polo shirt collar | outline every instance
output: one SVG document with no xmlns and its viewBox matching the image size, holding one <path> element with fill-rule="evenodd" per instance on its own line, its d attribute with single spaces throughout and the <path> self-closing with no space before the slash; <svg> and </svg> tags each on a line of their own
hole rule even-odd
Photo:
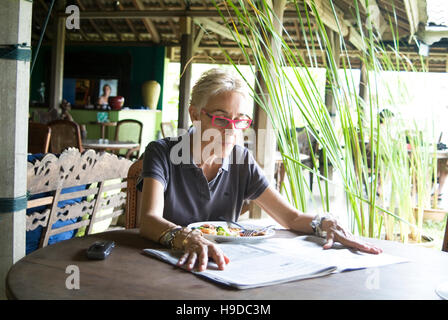
<svg viewBox="0 0 448 320">
<path fill-rule="evenodd" d="M 230 152 L 229 156 L 228 156 L 223 159 L 221 168 L 226 171 L 229 171 L 230 159 L 232 157 L 233 151 Z M 181 162 L 180 164 L 182 167 L 189 168 L 198 168 L 196 164 L 194 163 L 192 154 L 190 149 L 189 163 L 185 163 Z M 177 143 L 181 143 L 182 139 L 188 135 L 190 136 L 190 139 L 192 139 L 193 130 L 189 130 L 189 132 L 185 133 L 186 134 L 180 136 L 177 142 Z"/>
<path fill-rule="evenodd" d="M 222 162 L 221 168 L 226 171 L 229 171 L 230 160 L 231 154 L 230 155 L 224 158 Z M 181 163 L 182 166 L 186 167 L 190 167 L 198 168 L 198 166 L 194 163 L 192 155 L 190 153 L 190 163 L 187 164 Z"/>
</svg>

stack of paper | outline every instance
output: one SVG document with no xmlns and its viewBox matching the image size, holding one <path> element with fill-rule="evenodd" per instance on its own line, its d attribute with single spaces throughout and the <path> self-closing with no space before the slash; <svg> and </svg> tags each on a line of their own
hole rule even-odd
<svg viewBox="0 0 448 320">
<path fill-rule="evenodd" d="M 258 243 L 244 244 L 223 243 L 218 245 L 231 260 L 224 270 L 219 270 L 214 262 L 210 261 L 207 270 L 202 272 L 192 271 L 194 274 L 222 284 L 242 289 L 257 287 L 322 276 L 341 271 L 366 268 L 404 262 L 409 260 L 383 253 L 378 255 L 367 254 L 347 249 L 341 246 L 326 250 L 322 249 L 323 239 L 310 236 L 302 236 L 294 238 L 275 238 L 267 239 Z M 158 258 L 175 266 L 182 252 L 165 249 L 144 249 L 145 253 Z"/>
</svg>

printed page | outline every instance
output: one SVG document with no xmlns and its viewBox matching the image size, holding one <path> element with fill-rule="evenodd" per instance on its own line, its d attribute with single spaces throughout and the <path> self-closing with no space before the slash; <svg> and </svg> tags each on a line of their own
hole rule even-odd
<svg viewBox="0 0 448 320">
<path fill-rule="evenodd" d="M 300 236 L 293 238 L 274 238 L 262 243 L 253 244 L 256 247 L 261 246 L 265 249 L 286 255 L 305 257 L 310 260 L 317 263 L 325 263 L 337 266 L 337 269 L 333 272 L 339 272 L 358 269 L 367 268 L 399 263 L 408 262 L 408 259 L 383 253 L 377 255 L 373 254 L 365 253 L 347 248 L 339 243 L 335 243 L 332 249 L 325 250 L 321 247 L 325 244 L 325 239 L 320 238 L 313 236 Z"/>
<path fill-rule="evenodd" d="M 226 266 L 225 270 L 219 270 L 216 264 L 210 260 L 207 270 L 202 272 L 192 271 L 199 276 L 211 279 L 217 282 L 242 289 L 268 285 L 271 284 L 320 276 L 329 274 L 337 268 L 327 264 L 316 263 L 301 257 L 279 254 L 261 247 L 247 245 L 226 243 L 219 246 L 230 259 L 230 263 Z M 171 264 L 175 265 L 182 253 L 166 249 L 157 250 L 155 249 L 144 249 L 144 253 L 157 257 L 162 260 Z"/>
<path fill-rule="evenodd" d="M 219 270 L 210 268 L 203 272 L 197 273 L 199 275 L 213 279 L 219 282 L 226 283 L 241 289 L 246 288 L 250 288 L 296 280 L 309 278 L 326 275 L 336 269 L 336 267 L 327 265 L 321 265 L 305 259 L 273 253 L 252 258 L 248 255 L 245 259 L 237 260 L 231 260 L 224 270 Z"/>
<path fill-rule="evenodd" d="M 225 270 L 219 270 L 216 264 L 211 259 L 205 272 L 192 271 L 197 275 L 224 284 L 236 287 L 241 289 L 321 276 L 332 273 L 405 262 L 410 261 L 404 258 L 383 253 L 375 255 L 348 249 L 340 244 L 335 244 L 333 248 L 325 251 L 322 247 L 326 240 L 313 236 L 301 236 L 294 238 L 273 238 L 255 243 L 243 244 L 222 243 L 218 245 L 230 259 L 230 263 L 226 266 Z M 165 249 L 144 249 L 145 252 L 175 266 L 182 252 Z"/>
</svg>

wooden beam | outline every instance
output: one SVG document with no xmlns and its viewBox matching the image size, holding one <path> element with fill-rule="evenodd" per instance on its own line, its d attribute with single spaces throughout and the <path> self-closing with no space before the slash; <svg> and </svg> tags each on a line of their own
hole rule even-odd
<svg viewBox="0 0 448 320">
<path fill-rule="evenodd" d="M 206 0 L 201 0 L 202 4 L 202 7 L 206 10 L 208 10 L 208 4 Z"/>
<path fill-rule="evenodd" d="M 222 37 L 227 38 L 225 39 L 235 40 L 235 39 L 231 32 L 224 26 L 208 18 L 207 18 L 198 17 L 194 18 L 194 23 L 200 25 L 208 30 L 213 32 Z M 242 42 L 245 46 L 249 46 L 248 45 L 247 41 L 243 38 L 242 37 Z"/>
<path fill-rule="evenodd" d="M 367 71 L 365 63 L 364 64 L 361 60 L 360 76 L 359 93 L 359 97 L 362 98 L 367 104 L 367 89 L 368 91 L 367 82 Z M 363 106 L 362 103 L 361 106 Z"/>
<path fill-rule="evenodd" d="M 84 11 L 80 16 L 81 19 L 121 19 L 125 18 L 132 19 L 138 19 L 160 17 L 158 18 L 177 17 L 220 17 L 219 12 L 212 10 L 146 10 L 142 9 L 138 11 L 136 10 L 110 11 L 106 12 L 98 11 Z M 61 13 L 59 14 L 65 15 L 65 13 Z"/>
<path fill-rule="evenodd" d="M 403 0 L 405 6 L 406 12 L 408 19 L 410 31 L 410 35 L 413 36 L 418 30 L 418 28 L 420 20 L 419 13 L 418 4 L 416 0 Z"/>
<path fill-rule="evenodd" d="M 333 123 L 335 122 L 336 112 L 336 107 L 334 99 L 333 91 L 333 87 L 334 82 L 331 75 L 329 74 L 328 69 L 330 69 L 329 65 L 333 63 L 338 69 L 340 60 L 340 38 L 338 32 L 330 30 L 327 26 L 327 34 L 329 38 L 329 44 L 331 48 L 332 53 L 332 57 L 325 56 L 327 68 L 325 90 L 325 103 Z M 334 61 L 329 61 L 330 57 Z"/>
<path fill-rule="evenodd" d="M 199 28 L 199 31 L 194 40 L 192 51 L 193 56 L 194 54 L 198 49 L 201 41 L 203 37 L 205 32 L 203 28 Z"/>
<path fill-rule="evenodd" d="M 147 18 L 143 18 L 143 23 L 145 27 L 148 31 L 150 33 L 152 41 L 156 43 L 160 43 L 160 36 L 153 22 Z"/>
<path fill-rule="evenodd" d="M 167 47 L 166 56 L 170 61 L 174 60 L 175 58 L 175 48 L 173 47 Z"/>
<path fill-rule="evenodd" d="M 99 27 L 97 25 L 91 18 L 89 21 L 92 26 L 96 32 L 100 37 L 103 41 L 106 41 L 106 39 L 103 33 Z"/>
<path fill-rule="evenodd" d="M 152 41 L 156 43 L 160 43 L 161 39 L 156 27 L 155 26 L 153 22 L 152 22 L 147 16 L 142 19 L 146 29 L 147 29 L 151 36 Z M 144 10 L 145 8 L 141 0 L 132 0 L 133 5 L 139 10 Z"/>
<path fill-rule="evenodd" d="M 38 26 L 39 28 L 39 32 L 38 37 L 40 37 L 41 33 L 42 32 L 45 19 L 45 17 L 44 16 L 44 21 L 39 21 L 36 12 L 36 10 L 33 10 L 32 19 L 32 23 Z M 45 31 L 45 35 L 51 40 L 53 37 L 51 30 L 50 31 L 48 27 Z M 47 13 L 48 11 L 48 6 L 47 8 Z"/>
<path fill-rule="evenodd" d="M 97 33 L 101 39 L 102 41 L 106 41 L 106 40 L 102 32 L 93 20 L 94 19 L 88 19 L 88 20 L 90 24 L 94 29 Z M 81 1 L 82 0 L 76 0 L 77 4 L 79 7 L 81 11 L 85 11 L 85 8 Z M 84 35 L 87 37 L 87 34 Z M 82 14 L 79 15 L 82 16 Z M 59 17 L 60 19 L 60 16 Z"/>
<path fill-rule="evenodd" d="M 143 9 L 141 10 L 134 10 L 112 11 L 83 11 L 81 15 L 80 14 L 80 19 L 124 19 L 126 18 L 131 19 L 154 18 L 165 18 L 169 17 L 173 18 L 178 17 L 189 17 L 220 18 L 221 16 L 217 10 L 185 10 L 187 9 L 179 10 L 153 10 L 155 9 L 149 10 Z M 293 19 L 297 19 L 297 13 L 295 10 L 291 10 L 284 13 L 284 18 Z M 58 15 L 67 15 L 63 12 L 59 12 Z M 249 10 L 249 14 L 255 14 L 255 12 L 250 12 Z"/>
<path fill-rule="evenodd" d="M 108 19 L 107 22 L 110 28 L 113 29 L 116 35 L 119 40 L 120 41 L 124 40 L 123 39 L 121 34 L 113 23 Z M 103 11 L 105 11 L 105 9 L 102 3 L 98 1 L 96 3 L 99 9 Z"/>
<path fill-rule="evenodd" d="M 89 39 L 89 37 L 81 28 L 75 31 L 78 32 L 81 34 L 82 38 L 86 40 L 87 42 Z"/>
<path fill-rule="evenodd" d="M 376 1 L 377 0 L 368 0 L 368 6 L 366 6 L 365 0 L 364 0 L 359 1 L 359 2 L 366 12 L 367 16 L 367 24 L 369 24 L 370 23 L 373 28 L 377 31 L 380 39 L 381 39 L 383 35 L 385 32 L 389 27 L 388 23 L 386 22 Z"/>
<path fill-rule="evenodd" d="M 182 10 L 186 10 L 187 8 L 185 2 L 186 1 L 179 1 L 180 3 L 180 7 L 181 5 Z"/>
<path fill-rule="evenodd" d="M 294 23 L 294 27 L 296 34 L 297 40 L 299 43 L 302 38 L 302 33 L 300 31 L 299 24 L 296 20 L 292 23 Z"/>
<path fill-rule="evenodd" d="M 171 17 L 167 19 L 169 25 L 172 30 L 173 34 L 175 34 L 177 39 L 180 41 L 181 37 L 181 35 L 178 29 L 175 25 L 174 21 L 175 20 Z M 166 10 L 166 6 L 163 0 L 159 0 L 159 3 L 162 10 Z"/>
<path fill-rule="evenodd" d="M 40 0 L 37 2 L 39 2 L 41 6 L 45 9 L 45 12 L 48 12 L 49 8 L 47 4 L 46 4 L 44 0 Z M 50 15 L 51 18 L 55 17 L 54 16 L 54 11 L 52 11 Z"/>
<path fill-rule="evenodd" d="M 364 51 L 365 46 L 362 40 L 362 38 L 356 30 L 350 23 L 350 22 L 343 18 L 343 13 L 336 8 L 336 18 L 332 8 L 326 0 L 304 0 L 310 7 L 315 6 L 315 7 L 319 14 L 320 18 L 325 25 L 332 30 L 338 33 L 342 33 L 343 38 L 348 38 L 348 41 L 353 45 L 359 50 Z"/>
<path fill-rule="evenodd" d="M 139 34 L 136 31 L 130 19 L 126 18 L 125 19 L 125 20 L 130 30 L 131 30 L 135 37 L 137 41 L 141 41 L 140 40 Z M 118 6 L 117 6 L 120 11 L 123 11 L 124 9 L 124 8 L 120 2 L 118 2 Z"/>
<path fill-rule="evenodd" d="M 168 23 L 170 26 L 173 32 L 176 36 L 176 37 L 180 42 L 181 35 L 178 29 L 177 27 L 176 29 L 175 23 L 173 19 L 174 18 L 168 18 Z"/>
</svg>

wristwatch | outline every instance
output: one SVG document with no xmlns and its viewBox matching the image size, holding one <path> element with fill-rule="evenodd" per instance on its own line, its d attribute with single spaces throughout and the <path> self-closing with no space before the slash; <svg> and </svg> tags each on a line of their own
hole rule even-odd
<svg viewBox="0 0 448 320">
<path fill-rule="evenodd" d="M 315 235 L 322 238 L 326 238 L 326 232 L 322 230 L 322 224 L 323 220 L 327 219 L 331 217 L 329 214 L 322 214 L 322 213 L 316 215 L 311 222 L 310 225 L 312 228 Z"/>
</svg>

